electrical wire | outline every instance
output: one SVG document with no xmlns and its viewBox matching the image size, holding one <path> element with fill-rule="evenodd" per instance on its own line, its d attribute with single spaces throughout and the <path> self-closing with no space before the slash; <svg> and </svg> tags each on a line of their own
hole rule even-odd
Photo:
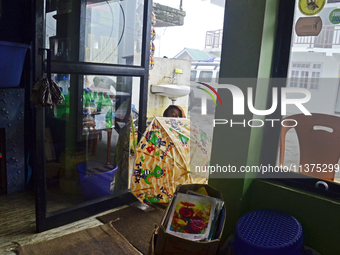
<svg viewBox="0 0 340 255">
<path fill-rule="evenodd" d="M 125 13 L 123 8 L 121 4 L 119 3 L 121 2 L 117 2 L 119 5 L 121 9 L 123 18 L 123 29 L 119 40 L 116 47 L 115 48 L 106 58 L 102 63 L 106 61 L 116 50 L 120 44 L 122 40 L 125 30 Z"/>
</svg>

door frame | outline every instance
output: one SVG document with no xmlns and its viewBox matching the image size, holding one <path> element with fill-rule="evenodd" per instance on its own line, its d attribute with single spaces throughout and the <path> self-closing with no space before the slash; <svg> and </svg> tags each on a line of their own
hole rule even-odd
<svg viewBox="0 0 340 255">
<path fill-rule="evenodd" d="M 76 221 L 99 213 L 108 210 L 136 201 L 136 198 L 129 192 L 118 194 L 113 197 L 109 196 L 86 202 L 76 206 L 49 213 L 47 211 L 46 179 L 45 168 L 45 141 L 44 137 L 45 131 L 45 108 L 35 108 L 34 121 L 35 128 L 34 171 L 35 189 L 36 199 L 35 203 L 36 215 L 36 231 L 40 232 Z M 143 134 L 146 128 L 149 67 L 149 62 L 151 31 L 152 0 L 144 0 L 144 14 L 143 21 L 141 66 L 133 66 L 113 65 L 79 62 L 75 63 L 58 61 L 52 61 L 50 67 L 52 73 L 65 73 L 65 69 L 70 74 L 88 74 L 122 76 L 140 77 L 139 112 L 138 130 Z M 32 49 L 33 62 L 32 65 L 32 78 L 33 82 L 37 81 L 43 74 L 43 68 L 42 57 L 39 53 L 39 49 L 45 48 L 46 0 L 35 0 L 33 4 L 34 26 L 35 36 Z M 86 8 L 86 0 L 74 0 L 79 3 L 80 8 Z M 82 92 L 79 88 L 77 94 L 77 99 L 81 100 L 82 96 Z"/>
</svg>

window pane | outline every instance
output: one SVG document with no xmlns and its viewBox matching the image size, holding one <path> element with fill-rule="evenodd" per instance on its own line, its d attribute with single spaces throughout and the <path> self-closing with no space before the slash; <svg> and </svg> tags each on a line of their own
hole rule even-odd
<svg viewBox="0 0 340 255">
<path fill-rule="evenodd" d="M 320 78 L 320 72 L 312 72 L 311 87 L 311 89 L 318 89 L 319 85 L 319 80 L 320 82 L 319 76 Z"/>
<path fill-rule="evenodd" d="M 197 71 L 192 70 L 190 74 L 190 81 L 195 81 L 196 77 Z"/>
<path fill-rule="evenodd" d="M 309 90 L 310 95 L 310 99 L 302 104 L 304 108 L 310 112 L 312 116 L 306 116 L 299 108 L 294 105 L 287 105 L 286 114 L 283 118 L 292 119 L 297 119 L 296 127 L 287 128 L 281 125 L 281 139 L 279 147 L 279 154 L 277 160 L 277 165 L 282 165 L 287 167 L 292 171 L 301 172 L 322 179 L 327 178 L 336 182 L 340 182 L 340 175 L 338 171 L 331 171 L 328 164 L 331 163 L 334 169 L 338 166 L 339 160 L 338 154 L 329 161 L 337 143 L 335 134 L 338 126 L 333 124 L 340 120 L 340 116 L 339 59 L 334 58 L 338 51 L 339 47 L 333 32 L 337 30 L 337 25 L 333 25 L 329 23 L 329 14 L 335 7 L 327 4 L 318 15 L 322 21 L 322 29 L 318 37 L 308 36 L 298 36 L 293 33 L 290 55 L 290 78 L 287 82 L 287 87 L 291 87 L 295 86 L 298 77 L 298 88 Z M 287 99 L 300 99 L 304 97 L 303 93 L 303 89 L 301 93 L 293 92 L 287 94 Z M 325 168 L 330 175 L 323 175 L 320 171 L 316 169 L 316 164 L 327 164 Z M 293 27 L 295 28 L 297 20 L 303 16 L 296 4 L 294 23 Z M 324 119 L 315 123 L 311 121 L 318 116 L 319 113 Z M 307 171 L 305 164 L 312 168 L 315 163 L 315 168 Z M 327 44 L 315 50 L 316 45 Z M 285 152 L 280 152 L 280 148 L 283 148 L 283 143 Z M 331 32 L 325 33 L 326 30 Z"/>
<path fill-rule="evenodd" d="M 212 77 L 213 73 L 212 71 L 201 71 L 199 77 L 199 81 L 204 82 L 210 82 L 212 81 Z"/>
<path fill-rule="evenodd" d="M 64 98 L 63 102 L 52 109 L 47 109 L 45 125 L 47 141 L 46 146 L 46 164 L 48 212 L 56 210 L 54 201 L 59 201 L 60 205 L 58 209 L 76 205 L 85 201 L 113 194 L 128 189 L 130 171 L 129 164 L 133 157 L 128 148 L 134 148 L 131 136 L 132 121 L 137 131 L 140 77 L 128 77 L 83 75 L 53 74 L 52 77 L 61 88 Z M 76 96 L 80 89 L 82 93 L 82 99 Z M 113 171 L 117 165 L 121 168 L 118 172 Z"/>
<path fill-rule="evenodd" d="M 300 86 L 299 87 L 303 88 L 307 88 L 308 80 L 308 71 L 302 71 L 301 74 L 300 82 Z"/>
<path fill-rule="evenodd" d="M 70 4 L 66 7 L 64 1 L 60 1 L 46 13 L 46 45 L 52 50 L 52 60 L 90 62 L 111 64 L 134 65 L 141 65 L 141 50 L 144 8 L 143 1 L 139 0 L 119 1 L 110 0 L 108 1 L 86 1 L 85 18 L 82 20 L 75 5 Z M 79 30 L 78 21 L 82 22 Z"/>
<path fill-rule="evenodd" d="M 95 3 L 87 2 L 86 9 L 85 49 L 86 49 L 84 62 L 94 62 L 116 64 L 140 65 L 141 47 L 142 38 L 143 6 L 142 2 L 134 0 L 136 1 L 106 1 Z"/>
</svg>

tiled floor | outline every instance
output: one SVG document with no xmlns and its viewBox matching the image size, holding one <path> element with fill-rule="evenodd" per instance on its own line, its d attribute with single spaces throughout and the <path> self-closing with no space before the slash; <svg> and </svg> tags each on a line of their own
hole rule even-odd
<svg viewBox="0 0 340 255">
<path fill-rule="evenodd" d="M 85 229 L 101 225 L 102 223 L 96 219 L 97 215 L 57 228 L 40 233 L 35 233 L 35 204 L 34 193 L 27 191 L 12 194 L 0 196 L 0 255 L 12 255 L 16 254 L 11 250 L 18 245 L 22 246 L 28 244 L 36 243 L 79 231 Z M 123 207 L 102 213 L 105 214 L 123 208 Z M 59 208 L 52 208 L 56 210 Z"/>
</svg>

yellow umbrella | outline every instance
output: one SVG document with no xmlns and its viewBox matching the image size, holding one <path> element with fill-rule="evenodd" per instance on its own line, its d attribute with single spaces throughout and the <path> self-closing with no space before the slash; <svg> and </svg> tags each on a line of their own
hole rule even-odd
<svg viewBox="0 0 340 255">
<path fill-rule="evenodd" d="M 207 183 L 208 172 L 196 171 L 196 165 L 201 169 L 209 164 L 210 160 L 211 145 L 212 143 L 211 138 L 193 124 L 186 118 L 177 118 L 155 117 L 145 132 L 143 137 L 137 146 L 134 165 L 134 169 L 131 182 L 131 192 L 144 203 L 166 203 L 170 201 L 174 192 L 178 184 L 201 183 Z"/>
</svg>

